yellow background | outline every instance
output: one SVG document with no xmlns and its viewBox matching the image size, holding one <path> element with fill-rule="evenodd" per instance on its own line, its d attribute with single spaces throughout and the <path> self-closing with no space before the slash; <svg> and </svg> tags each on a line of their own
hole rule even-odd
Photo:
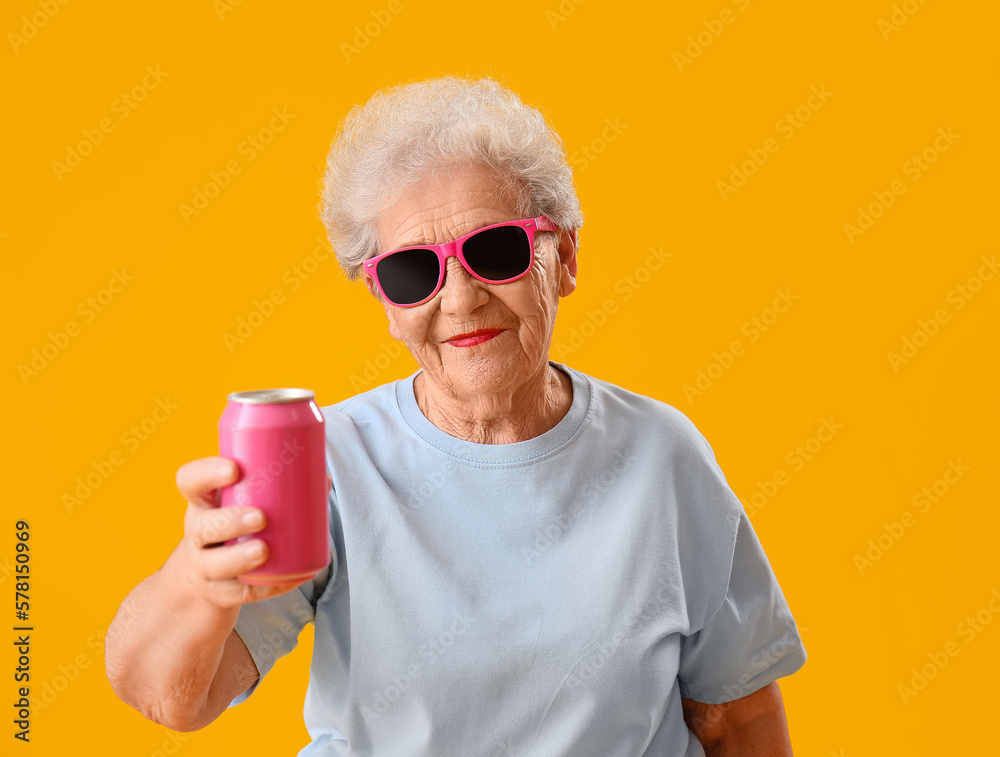
<svg viewBox="0 0 1000 757">
<path fill-rule="evenodd" d="M 780 680 L 797 755 L 993 754 L 999 620 L 987 606 L 1000 581 L 996 558 L 997 362 L 1000 279 L 984 280 L 981 258 L 997 254 L 997 9 L 988 3 L 909 0 L 907 20 L 892 31 L 893 2 L 701 1 L 670 5 L 512 0 L 501 5 L 401 0 L 389 23 L 353 54 L 343 50 L 387 3 L 184 3 L 68 2 L 49 18 L 44 3 L 10 0 L 0 13 L 2 102 L 0 240 L 4 269 L 6 483 L 0 534 L 0 589 L 5 627 L 12 621 L 14 521 L 31 523 L 33 696 L 46 684 L 63 689 L 33 713 L 29 754 L 293 754 L 308 741 L 301 715 L 312 639 L 311 627 L 253 697 L 207 729 L 175 738 L 116 699 L 104 676 L 102 636 L 126 592 L 160 566 L 182 535 L 183 503 L 173 479 L 182 462 L 217 453 L 217 422 L 229 391 L 275 386 L 309 386 L 327 406 L 372 385 L 407 376 L 416 368 L 408 353 L 391 359 L 384 316 L 361 285 L 349 285 L 330 259 L 308 262 L 324 232 L 315 211 L 326 151 L 345 112 L 381 87 L 448 73 L 496 76 L 547 115 L 568 146 L 584 211 L 578 292 L 564 301 L 555 337 L 572 367 L 678 406 L 708 438 L 728 479 L 748 510 L 802 632 L 810 659 L 798 674 Z M 275 288 L 286 298 L 243 344 L 229 350 L 223 339 Z M 124 462 L 70 513 L 62 498 L 116 450 Z M 717 184 L 772 137 L 779 148 L 725 200 Z M 843 228 L 898 179 L 906 190 L 853 241 Z M 960 652 L 905 704 L 898 688 L 951 642 Z M 240 170 L 202 211 L 186 220 L 179 209 L 234 159 Z M 894 367 L 888 357 L 943 308 L 948 320 L 905 363 Z M 268 125 L 275 107 L 295 116 L 252 161 L 239 146 Z M 843 426 L 798 470 L 785 457 L 816 434 L 825 417 Z M 912 499 L 943 477 L 950 460 L 969 468 L 926 513 Z M 35 376 L 20 371 L 71 320 L 80 330 Z M 67 173 L 54 169 L 104 118 L 114 127 Z M 764 317 L 779 288 L 799 298 L 751 343 L 752 317 Z M 675 59 L 728 9 L 731 21 L 688 64 Z M 135 279 L 86 322 L 87 305 L 122 270 Z M 152 415 L 159 399 L 177 406 L 141 443 L 121 438 Z M 2 702 L 14 696 L 11 644 L 4 643 Z M 780 469 L 789 477 L 773 497 L 750 499 Z M 933 162 L 915 182 L 904 166 L 926 150 Z M 142 101 L 122 119 L 122 99 L 146 78 Z M 716 373 L 709 389 L 688 401 L 699 369 Z M 883 556 L 860 570 L 855 561 L 882 537 Z M 735 340 L 744 348 L 727 368 L 710 366 Z M 781 119 L 803 106 L 801 128 L 781 132 Z M 957 135 L 944 152 L 933 153 L 939 128 Z M 647 270 L 650 250 L 671 254 L 656 271 Z M 814 110 L 808 106 L 812 86 L 831 94 Z M 971 636 L 963 621 L 978 612 L 986 622 Z M 9 703 L 4 714 L 5 754 L 13 733 Z M 884 528 L 913 518 L 897 540 Z M 958 294 L 958 286 L 980 287 L 970 300 Z M 594 315 L 610 298 L 613 315 Z M 45 25 L 24 36 L 33 16 Z"/>
</svg>

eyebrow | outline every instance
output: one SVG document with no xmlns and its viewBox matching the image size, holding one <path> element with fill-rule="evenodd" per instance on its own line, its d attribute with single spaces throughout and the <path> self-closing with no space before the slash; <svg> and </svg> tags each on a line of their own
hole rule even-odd
<svg viewBox="0 0 1000 757">
<path fill-rule="evenodd" d="M 388 248 L 386 251 L 390 251 L 397 250 L 409 247 L 413 247 L 428 246 L 438 244 L 446 244 L 437 242 L 429 242 L 422 238 L 418 241 L 412 241 Z M 507 221 L 494 221 L 482 225 L 463 234 L 460 234 L 456 239 L 461 238 L 480 230 L 499 223 L 504 223 Z"/>
<path fill-rule="evenodd" d="M 422 240 L 418 241 L 410 241 L 406 243 L 395 246 L 389 248 L 389 251 L 394 250 L 401 249 L 409 247 L 416 247 L 430 245 L 434 243 Z"/>
</svg>

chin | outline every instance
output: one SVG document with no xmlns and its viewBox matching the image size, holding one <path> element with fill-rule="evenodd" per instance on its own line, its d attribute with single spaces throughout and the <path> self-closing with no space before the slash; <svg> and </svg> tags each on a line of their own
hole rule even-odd
<svg viewBox="0 0 1000 757">
<path fill-rule="evenodd" d="M 484 350 L 467 356 L 457 355 L 458 359 L 449 368 L 448 377 L 456 388 L 463 387 L 470 392 L 493 394 L 504 391 L 512 391 L 528 378 L 530 373 L 523 354 L 506 351 L 496 355 Z M 477 349 L 472 347 L 469 352 Z"/>
</svg>

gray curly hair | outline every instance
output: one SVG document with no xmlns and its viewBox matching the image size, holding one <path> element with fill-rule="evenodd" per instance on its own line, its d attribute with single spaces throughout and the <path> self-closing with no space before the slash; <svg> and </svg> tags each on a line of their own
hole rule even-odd
<svg viewBox="0 0 1000 757">
<path fill-rule="evenodd" d="M 547 216 L 561 229 L 576 231 L 584 224 L 563 142 L 538 110 L 524 104 L 518 95 L 487 76 L 476 80 L 447 76 L 380 90 L 364 106 L 355 106 L 345 118 L 327 156 L 320 215 L 340 265 L 351 282 L 360 278 L 363 261 L 380 253 L 376 226 L 382 214 L 405 190 L 429 176 L 437 168 L 460 161 L 492 167 L 525 217 Z"/>
</svg>

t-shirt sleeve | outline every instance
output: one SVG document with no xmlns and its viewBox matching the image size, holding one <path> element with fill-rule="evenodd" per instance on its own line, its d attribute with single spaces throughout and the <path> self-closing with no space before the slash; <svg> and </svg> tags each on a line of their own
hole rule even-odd
<svg viewBox="0 0 1000 757">
<path fill-rule="evenodd" d="M 314 623 L 317 604 L 327 587 L 331 586 L 337 573 L 338 560 L 336 547 L 332 535 L 330 539 L 331 560 L 330 565 L 315 577 L 304 582 L 295 589 L 284 594 L 241 606 L 235 629 L 247 648 L 258 670 L 259 678 L 255 684 L 232 700 L 229 707 L 242 703 L 254 692 L 277 659 L 291 652 L 296 646 L 300 632 L 309 623 Z M 334 491 L 329 498 L 331 514 L 336 511 Z"/>
<path fill-rule="evenodd" d="M 691 635 L 682 635 L 678 676 L 681 696 L 708 704 L 718 704 L 747 696 L 779 678 L 794 673 L 805 663 L 807 656 L 795 622 L 760 542 L 745 512 L 741 511 L 728 587 L 724 600 L 704 626 Z"/>
</svg>

